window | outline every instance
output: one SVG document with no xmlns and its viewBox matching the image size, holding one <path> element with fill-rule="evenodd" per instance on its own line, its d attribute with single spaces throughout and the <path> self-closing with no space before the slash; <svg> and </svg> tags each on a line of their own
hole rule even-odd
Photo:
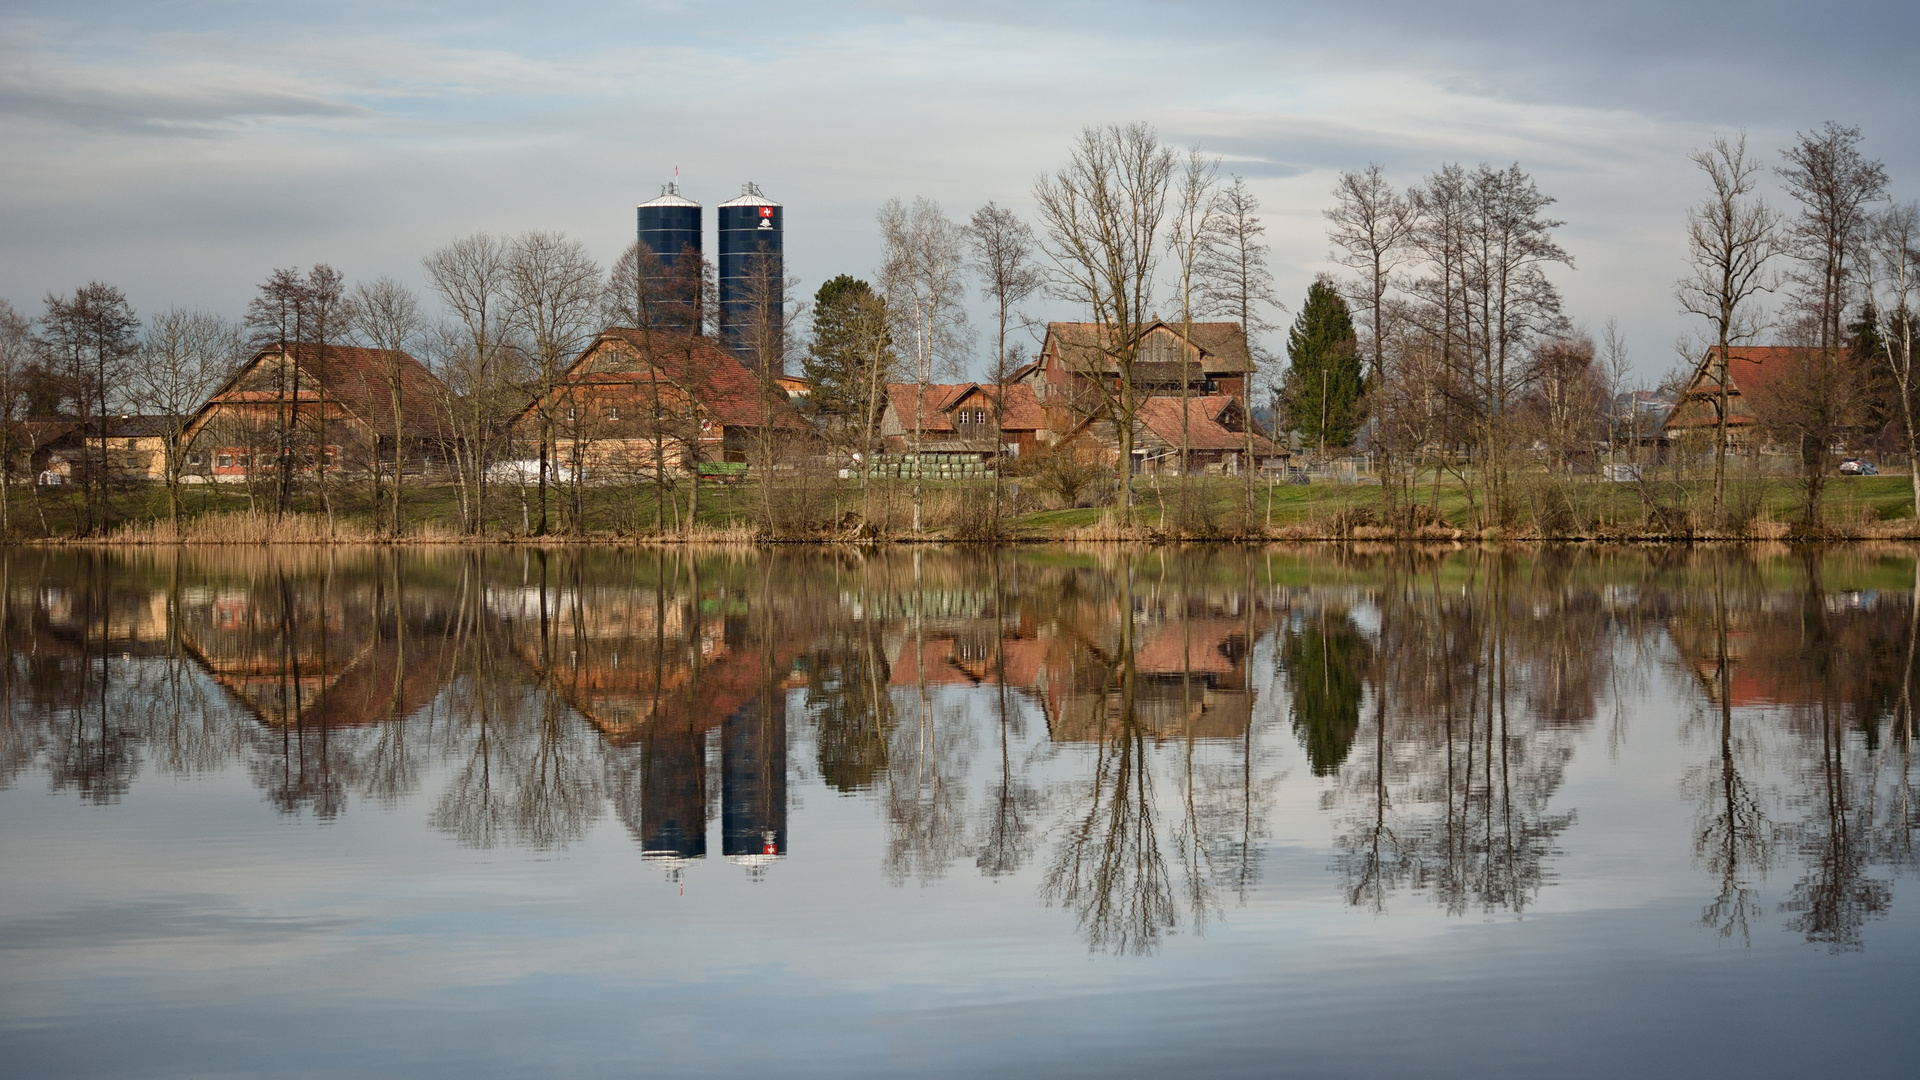
<svg viewBox="0 0 1920 1080">
<path fill-rule="evenodd" d="M 567 411 L 567 420 L 569 423 L 577 421 L 577 410 L 573 407 L 569 407 Z"/>
<path fill-rule="evenodd" d="M 616 422 L 620 419 L 618 407 L 611 406 L 606 409 L 606 419 L 611 422 Z"/>
<path fill-rule="evenodd" d="M 198 467 L 204 465 L 204 456 L 202 452 L 195 451 L 188 453 L 185 457 L 185 464 L 189 466 Z"/>
<path fill-rule="evenodd" d="M 125 448 L 129 450 L 136 449 L 137 443 L 137 438 L 127 438 L 125 441 Z"/>
<path fill-rule="evenodd" d="M 220 454 L 216 456 L 216 467 L 225 468 L 233 467 L 234 459 L 232 455 L 228 454 Z"/>
</svg>

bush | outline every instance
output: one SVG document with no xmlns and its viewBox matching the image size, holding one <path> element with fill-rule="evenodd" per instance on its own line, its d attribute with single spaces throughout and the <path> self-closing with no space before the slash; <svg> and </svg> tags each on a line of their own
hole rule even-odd
<svg viewBox="0 0 1920 1080">
<path fill-rule="evenodd" d="M 1031 484 L 1052 496 L 1062 509 L 1081 505 L 1082 498 L 1110 471 L 1103 467 L 1082 461 L 1069 451 L 1057 451 L 1043 456 L 1030 467 Z"/>
</svg>

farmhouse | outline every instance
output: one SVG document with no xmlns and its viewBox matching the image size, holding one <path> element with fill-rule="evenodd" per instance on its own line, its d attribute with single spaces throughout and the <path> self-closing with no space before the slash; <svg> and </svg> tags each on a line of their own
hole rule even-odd
<svg viewBox="0 0 1920 1080">
<path fill-rule="evenodd" d="M 1155 318 L 1141 329 L 1131 365 L 1133 384 L 1136 394 L 1180 396 L 1183 384 L 1188 394 L 1243 396 L 1254 366 L 1243 328 L 1236 322 L 1196 322 L 1183 326 Z M 1033 386 L 1042 403 L 1050 408 L 1065 407 L 1089 394 L 1096 379 L 1117 386 L 1126 343 L 1112 340 L 1098 323 L 1050 322 L 1038 359 L 1015 377 Z"/>
<path fill-rule="evenodd" d="M 916 442 L 921 453 L 972 454 L 989 461 L 1002 455 L 1016 457 L 1037 451 L 1049 434 L 1046 416 L 1030 384 L 1013 384 L 1003 388 L 975 383 L 929 384 L 923 395 L 917 383 L 890 384 L 879 428 L 888 452 L 914 451 Z M 999 417 L 999 440 L 995 439 L 995 401 L 1005 401 Z"/>
<path fill-rule="evenodd" d="M 650 345 L 651 338 L 638 330 L 616 327 L 605 330 L 585 349 L 546 395 L 537 398 L 513 421 L 517 437 L 530 445 L 537 439 L 543 416 L 551 428 L 556 459 L 589 473 L 650 472 L 657 466 L 678 472 L 698 462 L 748 462 L 755 437 L 764 433 L 792 440 L 812 431 L 791 403 L 805 384 L 777 377 L 762 381 L 727 351 L 705 340 L 676 339 L 671 345 Z"/>
<path fill-rule="evenodd" d="M 425 467 L 445 457 L 436 412 L 449 395 L 445 386 L 416 359 L 404 352 L 306 343 L 269 346 L 258 351 L 206 402 L 183 433 L 188 473 L 218 481 L 241 481 L 260 473 L 275 471 L 283 453 L 303 469 L 314 469 L 317 459 L 328 472 L 395 460 L 395 404 L 400 418 L 399 453 L 402 469 Z"/>
<path fill-rule="evenodd" d="M 1718 345 L 1708 348 L 1664 424 L 1663 432 L 1669 439 L 1690 432 L 1712 432 L 1718 424 L 1717 408 L 1720 389 L 1724 382 L 1728 401 L 1728 446 L 1755 451 L 1766 442 L 1763 419 L 1768 411 L 1774 386 L 1784 372 L 1801 359 L 1805 350 L 1781 346 L 1734 346 L 1723 363 Z"/>
</svg>

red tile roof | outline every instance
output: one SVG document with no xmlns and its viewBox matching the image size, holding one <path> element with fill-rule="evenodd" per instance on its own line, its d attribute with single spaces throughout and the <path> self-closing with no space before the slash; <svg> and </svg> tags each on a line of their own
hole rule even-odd
<svg viewBox="0 0 1920 1080">
<path fill-rule="evenodd" d="M 702 340 L 686 352 L 663 353 L 657 361 L 648 354 L 652 339 L 640 330 L 611 326 L 575 361 L 566 378 L 571 381 L 612 385 L 624 382 L 638 383 L 658 379 L 675 384 L 684 363 L 688 390 L 706 413 L 724 425 L 759 428 L 766 417 L 775 428 L 804 429 L 808 424 L 792 407 L 783 388 L 776 382 L 771 393 L 764 393 L 760 379 L 728 352 Z M 611 344 L 647 368 L 621 372 L 593 369 Z"/>
<path fill-rule="evenodd" d="M 1141 338 L 1163 328 L 1178 337 L 1182 337 L 1202 351 L 1201 366 L 1206 372 L 1231 374 L 1253 371 L 1253 365 L 1245 334 L 1238 322 L 1198 322 L 1187 324 L 1187 333 L 1182 334 L 1181 324 L 1155 319 L 1141 328 Z M 1098 351 L 1101 346 L 1101 324 L 1089 322 L 1054 322 L 1048 324 L 1048 338 L 1058 342 L 1064 351 Z M 1075 357 L 1075 366 L 1080 366 L 1080 360 Z"/>
<path fill-rule="evenodd" d="M 922 432 L 934 435 L 953 433 L 956 429 L 953 420 L 954 411 L 961 408 L 992 409 L 992 401 L 1002 390 L 993 386 L 974 383 L 929 384 L 922 402 L 920 423 Z M 1046 425 L 1044 412 L 1031 386 L 1020 384 L 1004 387 L 1006 406 L 1001 425 L 1003 431 L 1036 431 Z M 914 430 L 914 404 L 919 385 L 912 383 L 892 383 L 888 385 L 889 402 L 903 430 Z"/>
<path fill-rule="evenodd" d="M 317 384 L 320 392 L 302 386 L 297 401 L 318 401 L 320 394 L 378 432 L 392 432 L 394 424 L 392 394 L 386 378 L 391 364 L 400 381 L 402 428 L 411 436 L 431 433 L 436 405 L 447 388 L 416 359 L 406 353 L 349 346 L 300 343 L 287 346 L 303 376 Z M 277 390 L 243 389 L 264 360 L 282 355 L 281 346 L 275 345 L 259 350 L 202 408 L 201 417 L 215 405 L 296 399 L 291 393 L 281 396 Z"/>
<path fill-rule="evenodd" d="M 1246 446 L 1246 434 L 1228 429 L 1219 422 L 1220 417 L 1236 400 L 1228 395 L 1201 395 L 1185 398 L 1187 417 L 1186 445 L 1193 450 L 1243 450 Z M 1168 446 L 1177 447 L 1182 444 L 1182 398 L 1175 396 L 1156 396 L 1143 401 L 1137 415 L 1139 423 Z M 1254 453 L 1272 453 L 1273 443 L 1256 433 L 1253 437 Z"/>
<path fill-rule="evenodd" d="M 1731 349 L 1728 364 L 1729 426 L 1756 424 L 1775 383 L 1796 362 L 1806 356 L 1806 349 L 1788 346 L 1736 346 Z M 1698 366 L 1681 402 L 1670 414 L 1665 426 L 1671 428 L 1712 426 L 1716 423 L 1712 407 L 1701 403 L 1706 398 L 1717 397 L 1719 386 L 1710 376 L 1720 353 L 1717 345 L 1709 348 Z"/>
</svg>

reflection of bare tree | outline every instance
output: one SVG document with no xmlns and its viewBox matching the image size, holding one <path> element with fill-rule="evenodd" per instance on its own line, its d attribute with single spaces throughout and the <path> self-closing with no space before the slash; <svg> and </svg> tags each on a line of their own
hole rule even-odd
<svg viewBox="0 0 1920 1080">
<path fill-rule="evenodd" d="M 1099 743 L 1093 774 L 1073 803 L 1083 809 L 1069 821 L 1042 883 L 1041 896 L 1072 909 L 1091 949 L 1136 954 L 1151 952 L 1177 923 L 1178 913 L 1172 883 L 1160 847 L 1153 780 L 1148 767 L 1145 734 L 1140 725 L 1122 715 L 1112 736 Z"/>
<path fill-rule="evenodd" d="M 1014 721 L 1009 716 L 1007 689 L 1002 685 L 997 692 L 998 777 L 988 791 L 981 815 L 980 836 L 973 846 L 976 853 L 976 864 L 982 873 L 994 877 L 1007 876 L 1017 872 L 1032 854 L 1037 840 L 1036 823 L 1044 807 L 1044 800 L 1040 791 L 1015 769 L 1011 745 Z"/>
<path fill-rule="evenodd" d="M 1702 796 L 1694 837 L 1694 853 L 1719 880 L 1719 893 L 1701 914 L 1702 925 L 1716 928 L 1724 939 L 1737 935 L 1744 945 L 1750 940 L 1751 923 L 1761 910 L 1752 879 L 1766 874 L 1773 856 L 1772 828 L 1763 799 L 1741 768 L 1751 749 L 1745 737 L 1735 731 L 1732 701 L 1734 657 L 1729 646 L 1730 611 L 1725 586 L 1725 566 L 1716 561 L 1713 570 L 1715 655 L 1712 676 L 1713 697 L 1718 712 L 1718 736 L 1714 758 L 1698 772 L 1695 782 Z"/>
<path fill-rule="evenodd" d="M 459 642 L 468 676 L 451 686 L 446 740 L 463 763 L 436 804 L 430 821 L 469 846 L 488 847 L 511 842 L 540 848 L 566 845 L 582 836 L 604 807 L 604 768 L 592 730 L 560 702 L 559 676 L 552 662 L 560 635 L 576 628 L 557 626 L 546 552 L 540 552 L 538 647 L 542 670 L 537 686 L 518 685 L 499 676 L 504 651 L 478 598 L 486 593 L 486 563 L 476 556 L 462 575 Z"/>
<path fill-rule="evenodd" d="M 1041 896 L 1071 908 L 1091 949 L 1137 954 L 1152 951 L 1177 922 L 1178 913 L 1172 884 L 1161 849 L 1155 788 L 1147 756 L 1146 732 L 1136 713 L 1138 681 L 1134 650 L 1132 562 L 1122 555 L 1115 574 L 1121 617 L 1117 620 L 1114 670 L 1118 694 L 1102 696 L 1093 771 L 1082 792 L 1064 801 L 1083 810 L 1064 824 L 1064 834 L 1042 882 Z"/>
<path fill-rule="evenodd" d="M 1798 836 L 1806 868 L 1781 909 L 1795 914 L 1788 927 L 1835 952 L 1862 948 L 1861 931 L 1868 918 L 1885 912 L 1892 896 L 1889 883 L 1869 877 L 1874 800 L 1860 799 L 1854 783 L 1855 764 L 1843 728 L 1849 712 L 1838 700 L 1839 657 L 1827 611 L 1818 558 L 1810 553 L 1804 558 L 1806 583 L 1801 610 L 1801 646 L 1817 702 L 1803 710 L 1816 726 L 1806 743 L 1816 759 L 1801 770 L 1807 786 L 1800 800 L 1811 807 Z M 1874 723 L 1878 717 L 1857 717 L 1861 722 Z"/>
<path fill-rule="evenodd" d="M 178 628 L 179 590 L 176 582 L 165 594 L 169 615 L 164 651 L 150 662 L 132 666 L 127 687 L 128 704 L 142 731 L 156 768 L 173 775 L 191 775 L 217 770 L 241 752 L 245 742 L 242 729 L 181 643 Z"/>
<path fill-rule="evenodd" d="M 74 789 L 87 801 L 103 804 L 116 802 L 128 791 L 140 766 L 142 745 L 139 728 L 125 710 L 111 706 L 117 696 L 124 696 L 125 687 L 116 685 L 109 646 L 115 568 L 109 560 L 96 557 L 83 560 L 79 581 L 73 585 L 73 612 L 69 625 L 79 633 L 70 648 L 36 656 L 29 664 L 29 685 L 38 684 L 32 697 L 52 705 L 46 751 L 46 768 L 53 791 Z"/>
<path fill-rule="evenodd" d="M 1403 886 L 1426 890 L 1451 914 L 1525 910 L 1548 879 L 1547 863 L 1575 814 L 1550 809 L 1573 749 L 1567 716 L 1592 716 L 1592 709 L 1563 701 L 1551 708 L 1529 707 L 1527 671 L 1549 671 L 1595 658 L 1581 643 L 1545 631 L 1540 624 L 1568 616 L 1559 606 L 1586 604 L 1566 589 L 1516 590 L 1507 558 L 1489 559 L 1457 597 L 1441 587 L 1437 572 L 1422 585 L 1409 566 L 1395 565 L 1379 592 L 1381 655 L 1395 658 L 1376 681 L 1372 714 L 1354 745 L 1365 751 L 1341 770 L 1337 801 L 1347 807 L 1347 827 L 1336 839 L 1335 869 L 1343 875 L 1348 902 L 1382 911 L 1391 892 Z"/>
<path fill-rule="evenodd" d="M 909 717 L 894 728 L 888 748 L 885 799 L 889 828 L 885 868 L 895 885 L 912 878 L 924 884 L 939 879 L 965 849 L 966 795 L 964 777 L 973 752 L 972 731 L 963 714 L 936 707 L 923 660 L 916 666 Z M 925 657 L 925 595 L 916 588 L 911 622 L 919 657 Z"/>
</svg>

